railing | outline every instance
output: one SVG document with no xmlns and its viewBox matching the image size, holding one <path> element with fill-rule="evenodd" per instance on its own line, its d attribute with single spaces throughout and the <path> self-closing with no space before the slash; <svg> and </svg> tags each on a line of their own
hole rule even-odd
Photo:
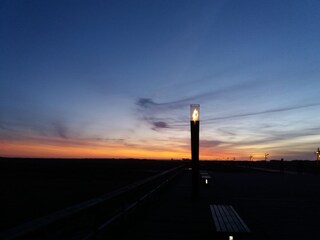
<svg viewBox="0 0 320 240">
<path fill-rule="evenodd" d="M 47 216 L 34 220 L 0 233 L 0 239 L 6 240 L 17 239 L 32 239 L 34 240 L 41 239 L 98 239 L 123 220 L 125 216 L 152 197 L 157 192 L 168 183 L 183 170 L 183 166 L 179 166 L 156 175 L 129 185 L 112 192 L 106 194 L 102 196 L 59 211 Z"/>
</svg>

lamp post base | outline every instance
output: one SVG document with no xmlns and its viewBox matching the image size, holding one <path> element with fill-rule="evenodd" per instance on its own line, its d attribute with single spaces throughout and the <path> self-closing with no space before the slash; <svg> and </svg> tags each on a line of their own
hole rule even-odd
<svg viewBox="0 0 320 240">
<path fill-rule="evenodd" d="M 191 130 L 191 141 L 192 161 L 192 194 L 194 199 L 197 199 L 199 196 L 199 177 L 200 173 L 199 168 L 199 121 L 192 121 L 190 122 Z"/>
</svg>

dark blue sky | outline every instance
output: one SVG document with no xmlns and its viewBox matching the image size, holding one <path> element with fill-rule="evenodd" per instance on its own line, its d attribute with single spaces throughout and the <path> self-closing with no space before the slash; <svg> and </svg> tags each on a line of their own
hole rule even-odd
<svg viewBox="0 0 320 240">
<path fill-rule="evenodd" d="M 0 2 L 0 145 L 0 155 L 11 156 L 30 156 L 141 157 L 158 158 L 189 157 L 189 103 L 201 103 L 201 159 L 234 157 L 246 159 L 251 155 L 258 159 L 268 152 L 271 158 L 295 159 L 299 158 L 314 159 L 313 152 L 319 144 L 320 116 L 319 112 L 320 62 L 320 1 L 129 1 L 8 1 Z"/>
</svg>

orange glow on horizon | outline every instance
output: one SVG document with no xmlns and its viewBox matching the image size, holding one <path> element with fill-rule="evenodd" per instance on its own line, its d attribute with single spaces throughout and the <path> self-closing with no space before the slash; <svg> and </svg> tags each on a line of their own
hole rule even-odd
<svg viewBox="0 0 320 240">
<path fill-rule="evenodd" d="M 119 145 L 103 146 L 75 146 L 71 145 L 67 146 L 52 145 L 43 143 L 13 142 L 8 143 L 0 142 L 0 156 L 7 157 L 31 157 L 40 158 L 136 158 L 159 159 L 177 159 L 188 158 L 189 153 L 181 151 L 175 152 L 170 151 L 170 149 L 166 151 L 148 149 L 144 149 L 140 147 L 134 148 L 130 148 Z"/>
<path fill-rule="evenodd" d="M 114 142 L 104 143 L 98 142 L 72 141 L 53 139 L 48 139 L 41 141 L 0 141 L 0 156 L 4 157 L 55 158 L 129 158 L 152 159 L 191 159 L 190 145 L 176 145 L 174 142 L 167 145 L 151 144 L 147 145 L 143 144 L 131 146 L 128 146 L 120 142 Z M 227 149 L 219 148 L 200 148 L 200 160 L 250 160 L 248 152 L 241 149 L 236 151 L 231 151 Z M 264 154 L 259 152 L 252 152 L 254 157 L 254 161 L 263 160 Z"/>
</svg>

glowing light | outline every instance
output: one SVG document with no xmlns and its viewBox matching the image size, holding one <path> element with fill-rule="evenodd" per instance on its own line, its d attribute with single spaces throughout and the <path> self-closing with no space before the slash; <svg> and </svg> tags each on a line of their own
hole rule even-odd
<svg viewBox="0 0 320 240">
<path fill-rule="evenodd" d="M 229 240 L 233 240 L 234 239 L 233 236 L 229 236 Z"/>
<path fill-rule="evenodd" d="M 190 111 L 191 109 L 190 114 L 190 118 L 195 124 L 198 120 L 199 122 L 200 114 L 200 105 L 198 104 L 192 104 L 191 103 L 190 108 L 191 106 Z"/>
<path fill-rule="evenodd" d="M 198 117 L 199 115 L 197 109 L 194 109 L 192 116 L 194 122 L 198 121 Z"/>
<path fill-rule="evenodd" d="M 205 184 L 208 184 L 208 179 L 205 179 Z"/>
</svg>

